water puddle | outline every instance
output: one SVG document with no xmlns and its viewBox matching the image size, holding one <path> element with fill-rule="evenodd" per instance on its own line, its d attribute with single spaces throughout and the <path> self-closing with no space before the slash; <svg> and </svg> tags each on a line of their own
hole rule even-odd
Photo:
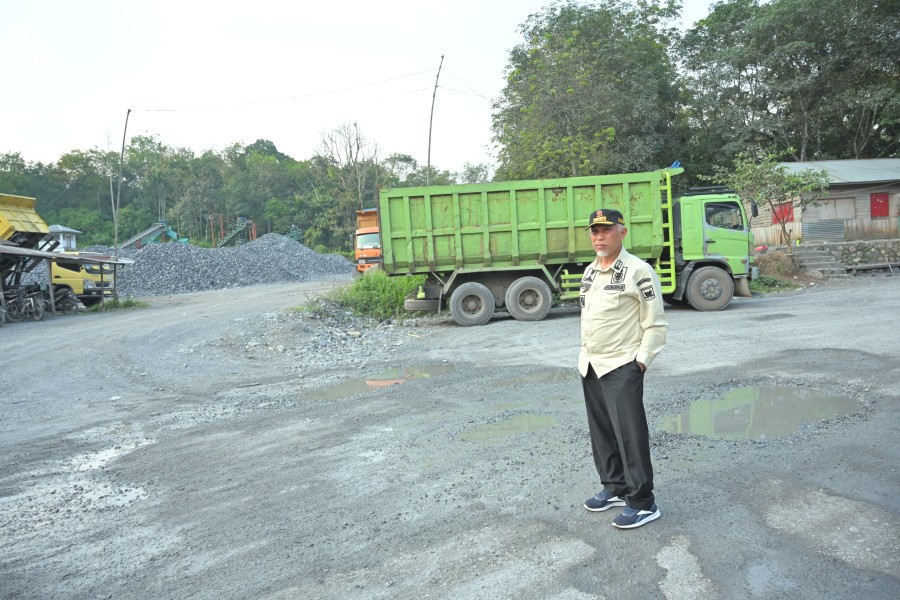
<svg viewBox="0 0 900 600">
<path fill-rule="evenodd" d="M 532 432 L 556 425 L 558 421 L 555 417 L 532 414 L 520 414 L 500 422 L 487 424 L 477 427 L 471 431 L 460 434 L 460 439 L 475 441 L 492 441 L 517 433 Z"/>
<path fill-rule="evenodd" d="M 455 371 L 455 366 L 451 364 L 436 364 L 432 365 L 414 366 L 396 369 L 373 375 L 368 377 L 355 379 L 318 389 L 308 391 L 304 396 L 309 399 L 322 400 L 332 400 L 345 399 L 381 388 L 404 383 L 413 380 L 422 379 Z"/>
<path fill-rule="evenodd" d="M 808 388 L 784 387 L 743 387 L 732 390 L 717 400 L 699 400 L 692 402 L 689 408 L 681 414 L 665 416 L 658 423 L 658 428 L 669 433 L 690 433 L 714 438 L 735 439 L 755 439 L 759 440 L 790 436 L 805 424 L 855 413 L 861 409 L 859 403 L 853 399 Z"/>
</svg>

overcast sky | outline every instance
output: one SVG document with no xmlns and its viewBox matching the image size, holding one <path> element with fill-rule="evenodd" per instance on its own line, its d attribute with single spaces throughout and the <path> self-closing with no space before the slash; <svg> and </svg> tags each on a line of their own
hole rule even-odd
<svg viewBox="0 0 900 600">
<path fill-rule="evenodd" d="M 381 158 L 395 152 L 410 154 L 423 165 L 427 162 L 429 120 L 438 66 L 444 56 L 434 110 L 430 163 L 437 168 L 459 172 L 466 163 L 491 163 L 491 101 L 500 95 L 509 50 L 522 41 L 518 26 L 551 2 L 547 0 L 329 0 L 286 2 L 279 0 L 232 1 L 170 0 L 0 0 L 0 116 L 0 153 L 19 152 L 26 161 L 52 162 L 71 150 L 120 149 L 127 108 L 132 108 L 127 135 L 156 135 L 163 144 L 201 151 L 268 138 L 283 152 L 299 160 L 310 158 L 319 148 L 322 135 L 345 123 L 357 123 L 368 140 L 377 144 Z M 685 0 L 684 21 L 689 25 L 706 15 L 713 0 Z"/>
</svg>

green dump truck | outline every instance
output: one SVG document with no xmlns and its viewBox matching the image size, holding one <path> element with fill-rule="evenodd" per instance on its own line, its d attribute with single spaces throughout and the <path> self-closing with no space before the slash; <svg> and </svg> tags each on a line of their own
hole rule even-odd
<svg viewBox="0 0 900 600">
<path fill-rule="evenodd" d="M 426 284 L 405 304 L 408 310 L 438 310 L 446 303 L 454 320 L 464 326 L 485 324 L 499 308 L 520 320 L 542 320 L 549 312 L 554 292 L 562 299 L 577 298 L 583 269 L 596 257 L 588 234 L 584 231 L 589 214 L 598 207 L 617 209 L 623 213 L 628 229 L 624 244 L 628 251 L 651 263 L 659 274 L 665 301 L 674 304 L 686 303 L 702 311 L 722 310 L 735 295 L 750 296 L 749 280 L 756 276 L 752 255 L 753 240 L 744 206 L 736 194 L 720 188 L 699 188 L 673 199 L 672 178 L 684 170 L 677 167 L 650 172 L 615 175 L 447 186 L 384 189 L 380 191 L 379 206 L 384 271 L 389 275 L 427 274 Z"/>
</svg>

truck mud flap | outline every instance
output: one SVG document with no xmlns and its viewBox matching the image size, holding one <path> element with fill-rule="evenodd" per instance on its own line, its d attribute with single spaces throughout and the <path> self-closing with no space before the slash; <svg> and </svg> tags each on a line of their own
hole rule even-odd
<svg viewBox="0 0 900 600">
<path fill-rule="evenodd" d="M 749 281 L 746 277 L 734 278 L 734 295 L 740 297 L 751 297 L 752 295 L 749 285 Z"/>
</svg>

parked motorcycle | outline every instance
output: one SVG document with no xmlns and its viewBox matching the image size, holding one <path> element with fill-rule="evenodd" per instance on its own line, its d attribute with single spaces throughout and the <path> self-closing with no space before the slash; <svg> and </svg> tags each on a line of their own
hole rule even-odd
<svg viewBox="0 0 900 600">
<path fill-rule="evenodd" d="M 57 313 L 61 313 L 66 314 L 75 311 L 78 307 L 78 301 L 70 288 L 64 287 L 54 287 L 54 305 Z M 50 291 L 44 290 L 44 301 L 45 307 L 50 307 Z"/>
<path fill-rule="evenodd" d="M 20 286 L 18 288 L 4 292 L 6 303 L 6 319 L 12 322 L 18 322 L 23 320 L 28 317 L 35 321 L 39 321 L 43 319 L 44 315 L 44 293 L 40 290 L 39 286 Z"/>
</svg>

